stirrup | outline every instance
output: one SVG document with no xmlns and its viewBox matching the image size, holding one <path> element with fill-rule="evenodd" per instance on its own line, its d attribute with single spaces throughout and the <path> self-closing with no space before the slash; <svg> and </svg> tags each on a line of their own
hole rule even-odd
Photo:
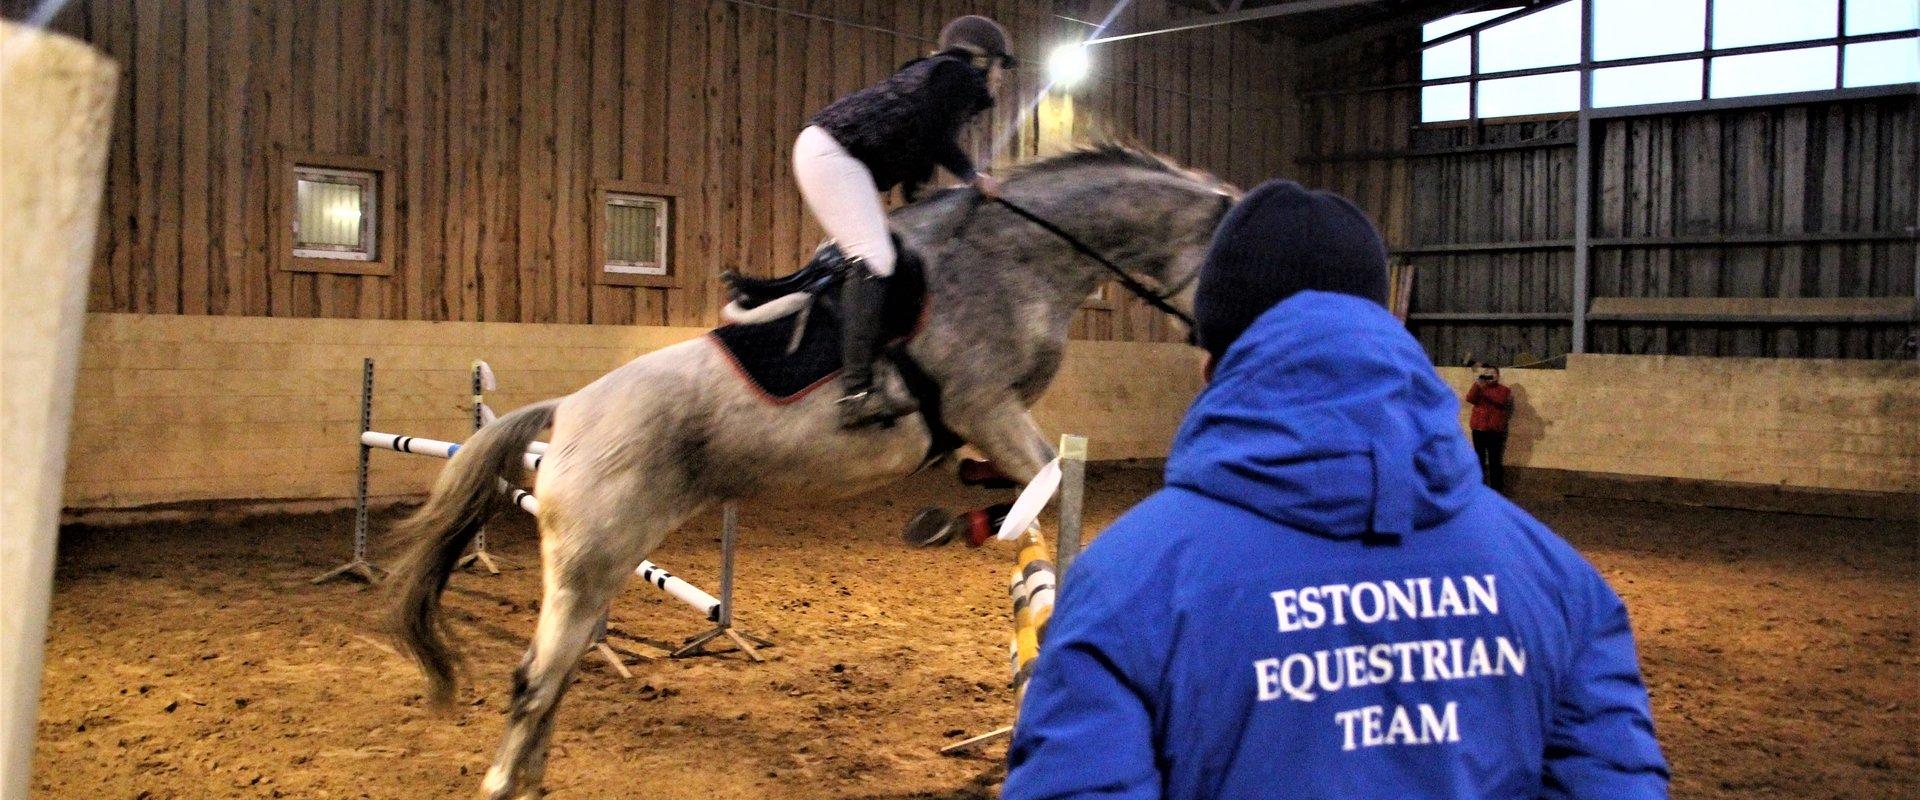
<svg viewBox="0 0 1920 800">
<path fill-rule="evenodd" d="M 857 429 L 872 426 L 891 428 L 895 421 L 918 411 L 917 403 L 897 403 L 894 397 L 878 386 L 844 395 L 834 403 L 839 410 L 839 421 L 843 429 Z"/>
</svg>

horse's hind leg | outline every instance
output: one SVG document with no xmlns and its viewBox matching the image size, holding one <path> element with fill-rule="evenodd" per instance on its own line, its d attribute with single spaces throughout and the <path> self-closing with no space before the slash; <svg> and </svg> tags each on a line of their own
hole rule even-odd
<svg viewBox="0 0 1920 800">
<path fill-rule="evenodd" d="M 494 764 L 487 773 L 482 788 L 490 800 L 538 797 L 555 713 L 581 655 L 591 646 L 591 637 L 599 617 L 619 587 L 625 571 L 612 562 L 577 559 L 548 567 L 545 591 L 535 635 L 513 677 L 513 695 L 509 705 L 507 728 Z"/>
<path fill-rule="evenodd" d="M 641 521 L 602 505 L 597 509 L 566 509 L 549 515 L 543 507 L 542 536 L 545 589 L 535 635 L 515 675 L 506 731 L 494 764 L 488 771 L 481 788 L 490 800 L 538 798 L 556 711 L 581 656 L 592 644 L 591 637 L 602 614 L 634 568 L 685 515 Z M 645 526 L 646 530 L 618 529 L 622 521 Z M 603 510 L 614 512 L 603 515 L 564 512 Z"/>
</svg>

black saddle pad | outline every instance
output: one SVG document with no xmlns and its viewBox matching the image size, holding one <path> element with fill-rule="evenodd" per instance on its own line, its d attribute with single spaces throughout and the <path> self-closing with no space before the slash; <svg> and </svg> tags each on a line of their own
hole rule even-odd
<svg viewBox="0 0 1920 800">
<path fill-rule="evenodd" d="M 841 280 L 835 279 L 816 296 L 809 311 L 764 323 L 724 325 L 710 332 L 741 374 L 764 395 L 776 403 L 791 403 L 834 378 L 841 368 L 841 311 L 838 297 Z M 925 276 L 919 261 L 903 252 L 888 286 L 883 335 L 890 340 L 909 338 L 917 329 L 924 304 Z M 788 349 L 794 342 L 796 325 L 805 325 L 796 348 L 789 354 Z M 838 258 L 837 252 L 825 252 L 818 258 Z"/>
</svg>

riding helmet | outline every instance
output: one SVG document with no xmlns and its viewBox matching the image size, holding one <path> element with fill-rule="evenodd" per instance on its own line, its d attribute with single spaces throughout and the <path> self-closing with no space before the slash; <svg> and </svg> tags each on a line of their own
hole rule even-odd
<svg viewBox="0 0 1920 800">
<path fill-rule="evenodd" d="M 977 15 L 966 15 L 950 21 L 940 32 L 938 48 L 942 51 L 958 48 L 992 58 L 997 58 L 1007 67 L 1014 67 L 1015 60 L 1010 53 L 1010 39 L 1005 29 L 998 23 L 988 17 Z"/>
</svg>

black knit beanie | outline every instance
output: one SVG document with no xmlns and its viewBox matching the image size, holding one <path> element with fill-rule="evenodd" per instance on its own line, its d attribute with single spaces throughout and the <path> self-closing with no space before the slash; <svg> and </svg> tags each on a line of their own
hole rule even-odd
<svg viewBox="0 0 1920 800">
<path fill-rule="evenodd" d="M 1350 294 L 1385 305 L 1387 290 L 1386 251 L 1382 239 L 1367 216 L 1349 200 L 1328 192 L 1307 190 L 1292 181 L 1270 180 L 1248 193 L 1230 211 L 1217 230 L 1198 278 L 1195 311 L 1199 343 L 1217 360 L 1262 313 L 1302 290 L 1315 290 Z"/>
</svg>

